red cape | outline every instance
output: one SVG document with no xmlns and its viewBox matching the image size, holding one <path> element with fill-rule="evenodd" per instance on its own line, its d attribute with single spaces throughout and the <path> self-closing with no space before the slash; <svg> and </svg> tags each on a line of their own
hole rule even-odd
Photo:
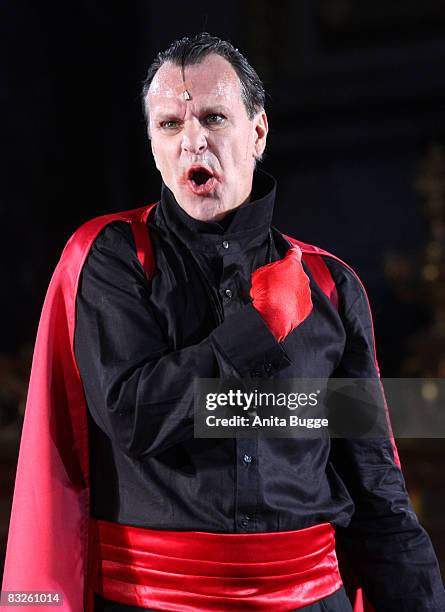
<svg viewBox="0 0 445 612">
<path fill-rule="evenodd" d="M 94 239 L 105 226 L 114 221 L 125 221 L 131 224 L 139 258 L 150 279 L 153 270 L 154 260 L 146 226 L 147 217 L 154 204 L 137 209 L 98 217 L 82 225 L 68 241 L 50 282 L 41 315 L 34 352 L 19 454 L 9 531 L 2 591 L 51 591 L 60 593 L 63 597 L 62 610 L 70 612 L 92 611 L 92 593 L 88 587 L 89 539 L 89 471 L 87 410 L 84 392 L 74 353 L 75 306 L 80 274 Z M 310 255 L 332 255 L 318 248 L 290 239 L 301 247 L 305 260 L 312 271 L 321 268 L 313 274 L 323 284 L 322 288 L 335 302 L 335 287 L 329 273 L 324 270 L 321 258 Z M 354 612 L 363 612 L 360 593 L 356 592 Z M 14 606 L 15 610 L 29 612 L 29 606 Z"/>
</svg>

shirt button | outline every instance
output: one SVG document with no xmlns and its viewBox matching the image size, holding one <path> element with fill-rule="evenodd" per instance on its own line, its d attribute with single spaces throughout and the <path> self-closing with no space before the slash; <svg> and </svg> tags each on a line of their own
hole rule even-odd
<svg viewBox="0 0 445 612">
<path fill-rule="evenodd" d="M 224 249 L 228 249 L 229 247 L 229 242 L 226 240 L 225 239 L 222 243 L 222 245 Z"/>
<path fill-rule="evenodd" d="M 232 298 L 232 294 L 233 295 L 231 290 L 230 289 L 226 289 L 225 291 L 225 295 L 229 298 Z"/>
<path fill-rule="evenodd" d="M 252 461 L 252 456 L 244 453 L 243 460 L 246 464 L 250 464 Z"/>
</svg>

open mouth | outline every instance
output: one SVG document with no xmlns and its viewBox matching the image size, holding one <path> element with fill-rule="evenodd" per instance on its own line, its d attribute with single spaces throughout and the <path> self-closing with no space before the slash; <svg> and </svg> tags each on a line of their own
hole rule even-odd
<svg viewBox="0 0 445 612">
<path fill-rule="evenodd" d="M 188 179 L 192 181 L 197 185 L 201 185 L 205 184 L 208 180 L 212 178 L 213 176 L 212 172 L 206 168 L 202 167 L 197 168 L 193 168 L 189 170 L 188 175 Z"/>
<path fill-rule="evenodd" d="M 206 195 L 212 191 L 216 184 L 216 178 L 211 169 L 200 165 L 189 168 L 186 175 L 188 188 L 196 195 Z"/>
</svg>

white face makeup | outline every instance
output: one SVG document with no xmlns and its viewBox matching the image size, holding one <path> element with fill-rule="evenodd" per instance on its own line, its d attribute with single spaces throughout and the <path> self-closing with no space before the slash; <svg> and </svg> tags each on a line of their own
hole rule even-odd
<svg viewBox="0 0 445 612">
<path fill-rule="evenodd" d="M 146 102 L 149 116 L 149 128 L 153 155 L 164 182 L 172 191 L 179 205 L 193 218 L 206 221 L 222 219 L 230 210 L 239 206 L 248 199 L 251 191 L 255 158 L 261 155 L 265 147 L 268 127 L 266 113 L 262 110 L 250 121 L 241 94 L 241 86 L 238 76 L 228 61 L 213 53 L 198 64 L 184 67 L 184 75 L 181 68 L 169 62 L 162 65 L 151 83 Z"/>
</svg>

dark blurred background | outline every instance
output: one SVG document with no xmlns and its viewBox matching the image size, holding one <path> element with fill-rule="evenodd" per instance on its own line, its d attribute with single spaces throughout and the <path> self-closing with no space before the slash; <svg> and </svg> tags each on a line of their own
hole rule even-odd
<svg viewBox="0 0 445 612">
<path fill-rule="evenodd" d="M 354 267 L 366 285 L 375 317 L 377 347 L 382 376 L 445 377 L 445 77 L 445 2 L 441 0 L 282 0 L 227 0 L 223 3 L 134 1 L 130 2 L 2 0 L 0 11 L 2 53 L 1 118 L 2 122 L 1 241 L 2 280 L 0 370 L 0 552 L 4 549 L 30 360 L 41 307 L 49 280 L 66 240 L 83 221 L 103 213 L 133 208 L 158 199 L 160 179 L 151 158 L 139 99 L 142 79 L 155 54 L 176 38 L 204 30 L 231 40 L 247 57 L 265 82 L 270 131 L 263 167 L 277 177 L 279 185 L 274 224 L 287 233 L 333 252 Z M 422 522 L 430 533 L 443 567 L 445 563 L 444 487 L 441 472 L 445 456 L 443 440 L 399 440 L 402 463 L 410 494 Z"/>
</svg>

